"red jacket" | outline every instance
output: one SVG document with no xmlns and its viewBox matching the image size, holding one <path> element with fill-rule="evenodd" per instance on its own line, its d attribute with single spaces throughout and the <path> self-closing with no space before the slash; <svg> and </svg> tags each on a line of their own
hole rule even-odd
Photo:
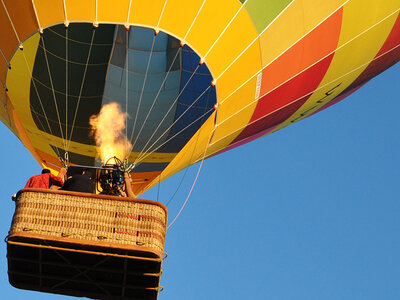
<svg viewBox="0 0 400 300">
<path fill-rule="evenodd" d="M 56 176 L 50 173 L 46 173 L 44 174 L 36 175 L 31 177 L 28 181 L 25 186 L 25 188 L 42 188 L 46 189 L 50 188 L 51 185 L 56 185 L 62 187 L 64 183 L 62 178 Z"/>
</svg>

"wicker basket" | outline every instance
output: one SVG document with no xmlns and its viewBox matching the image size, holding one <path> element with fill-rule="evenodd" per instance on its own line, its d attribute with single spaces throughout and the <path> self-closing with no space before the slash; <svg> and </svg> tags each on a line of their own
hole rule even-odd
<svg viewBox="0 0 400 300">
<path fill-rule="evenodd" d="M 8 238 L 9 279 L 12 285 L 21 288 L 102 299 L 124 299 L 133 297 L 140 299 L 157 299 L 166 232 L 167 210 L 162 204 L 152 201 L 82 193 L 36 189 L 24 189 L 19 193 L 16 203 L 16 209 Z M 105 263 L 104 258 L 114 263 Z"/>
</svg>

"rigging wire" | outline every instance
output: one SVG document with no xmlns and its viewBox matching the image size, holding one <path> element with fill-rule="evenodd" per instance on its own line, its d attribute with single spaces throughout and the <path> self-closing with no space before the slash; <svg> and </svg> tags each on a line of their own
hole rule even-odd
<svg viewBox="0 0 400 300">
<path fill-rule="evenodd" d="M 34 80 L 41 86 L 51 91 L 51 87 L 50 87 L 41 81 L 36 77 L 35 76 L 31 76 L 32 80 Z M 103 95 L 86 95 L 88 96 L 83 96 L 80 98 L 89 99 L 98 98 L 102 96 Z M 64 91 L 60 91 L 56 89 L 54 89 L 55 93 L 58 95 L 64 96 L 64 98 L 66 94 Z M 68 94 L 69 99 L 70 98 L 74 98 L 78 99 L 79 97 L 79 95 Z M 68 62 L 71 63 L 71 62 L 72 61 Z"/>
<path fill-rule="evenodd" d="M 90 46 L 90 42 L 81 41 L 79 40 L 73 39 L 70 37 L 68 37 L 69 42 L 72 42 L 78 44 Z M 58 32 L 53 29 L 52 27 L 49 27 L 45 29 L 47 30 L 61 38 L 65 39 L 65 36 L 64 36 Z M 113 46 L 113 43 L 93 43 L 93 46 L 101 46 L 108 47 Z"/>
<path fill-rule="evenodd" d="M 185 178 L 190 167 L 189 165 L 188 167 L 186 167 L 183 175 L 175 191 L 168 201 L 167 201 L 165 205 L 168 207 L 168 206 L 172 201 L 175 197 L 180 188 L 183 183 L 184 179 Z"/>
<path fill-rule="evenodd" d="M 125 63 L 125 109 L 126 114 L 125 121 L 125 135 L 127 138 L 128 132 L 128 85 L 129 80 L 128 82 L 129 71 L 128 73 L 129 65 L 129 30 L 126 30 L 125 37 L 125 48 L 126 52 Z M 129 152 L 128 148 L 129 148 L 128 144 L 128 140 L 126 138 L 126 156 L 129 157 Z"/>
<path fill-rule="evenodd" d="M 140 165 L 140 162 L 144 161 L 146 158 L 152 154 L 161 147 L 167 143 L 172 140 L 178 135 L 194 124 L 202 118 L 209 113 L 214 110 L 214 108 L 210 108 L 208 111 L 201 116 L 194 120 L 188 125 L 182 129 L 174 135 L 167 140 L 165 141 L 156 148 L 151 152 L 148 152 L 139 159 L 137 165 Z"/>
<path fill-rule="evenodd" d="M 167 4 L 168 0 L 165 0 L 160 16 L 157 23 L 156 29 L 160 28 L 159 27 L 159 25 L 163 16 L 165 8 Z"/>
<path fill-rule="evenodd" d="M 186 167 L 183 175 L 175 191 L 168 201 L 166 202 L 166 206 L 167 206 L 171 203 L 181 186 L 185 178 L 190 167 L 189 165 L 188 167 Z M 198 133 L 196 140 L 196 142 L 193 148 L 193 150 L 191 154 L 190 161 L 192 161 L 194 153 L 197 148 L 197 144 L 199 140 L 200 135 Z M 205 110 L 203 113 L 204 114 Z"/>
<path fill-rule="evenodd" d="M 244 50 L 225 68 L 225 70 L 221 72 L 217 78 L 214 80 L 218 81 L 219 78 L 226 73 L 233 64 L 250 48 L 254 43 L 258 41 L 261 35 L 278 19 L 280 15 L 284 13 L 290 6 L 294 1 L 293 1 L 287 5 L 262 31 L 254 38 L 252 42 L 248 44 Z M 289 49 L 294 45 L 297 41 L 296 42 L 283 52 L 282 53 L 286 52 Z M 277 56 L 274 60 L 269 63 L 268 65 L 270 64 L 280 56 Z M 308 33 L 307 32 L 304 36 L 299 39 L 300 40 L 305 37 Z M 323 22 L 324 21 L 320 22 L 317 26 Z M 341 5 L 343 6 L 345 3 Z M 336 11 L 337 10 L 333 11 L 336 12 Z"/>
<path fill-rule="evenodd" d="M 151 48 L 149 58 L 147 64 L 145 76 L 144 78 L 140 96 L 137 110 L 136 111 L 136 115 L 134 121 L 134 123 L 130 138 L 130 142 L 132 143 L 133 136 L 135 131 L 136 123 L 137 121 L 143 95 L 144 90 L 146 83 L 149 69 L 151 60 L 152 58 L 153 50 L 155 42 L 156 34 L 154 34 Z M 132 151 L 134 145 L 131 148 Z"/>
<path fill-rule="evenodd" d="M 128 10 L 126 21 L 127 26 L 129 23 L 129 19 L 131 12 L 132 0 L 130 0 Z"/>
<path fill-rule="evenodd" d="M 22 44 L 19 36 L 17 32 L 13 22 L 6 6 L 3 0 L 1 0 L 2 3 L 5 11 L 12 27 L 15 35 L 18 41 L 20 49 L 24 49 L 22 47 Z"/>
<path fill-rule="evenodd" d="M 193 191 L 195 184 L 196 184 L 201 170 L 205 159 L 207 150 L 209 146 L 213 136 L 215 132 L 215 126 L 214 128 L 211 132 L 209 139 L 202 156 L 201 162 L 194 181 L 188 194 L 186 198 L 179 211 L 175 217 L 167 227 L 167 230 L 169 230 L 179 217 L 183 210 L 187 204 Z"/>
<path fill-rule="evenodd" d="M 2 3 L 8 17 L 10 23 L 14 31 L 14 33 L 16 37 L 19 42 L 20 46 L 19 45 L 20 50 L 23 50 L 23 47 L 13 22 L 3 1 L 4 0 L 1 0 Z M 53 135 L 49 122 L 49 119 L 48 119 L 44 109 L 42 101 L 40 97 L 36 86 L 35 83 L 33 83 L 39 100 L 42 110 L 44 113 L 46 117 L 47 124 L 49 128 L 51 135 Z M 28 71 L 28 73 L 32 74 L 31 69 L 29 66 L 25 53 L 23 51 L 23 55 Z M 60 154 L 57 147 L 56 148 L 56 153 L 60 158 Z M 40 120 L 40 123 L 43 129 L 45 129 L 43 125 Z M 3 53 L 2 51 L 2 56 L 6 59 Z M 5 98 L 6 96 L 6 88 L 5 90 Z M 10 67 L 9 63 L 6 64 L 8 65 L 10 69 Z M 31 103 L 29 107 L 32 107 Z M 11 125 L 11 121 L 10 119 L 10 123 Z"/>
<path fill-rule="evenodd" d="M 185 41 L 192 28 L 198 17 L 205 4 L 205 2 L 208 0 L 204 0 L 201 6 L 198 10 L 197 13 L 192 22 L 183 39 Z"/>
<path fill-rule="evenodd" d="M 165 77 L 160 87 L 148 113 L 147 114 L 145 120 L 142 125 L 140 130 L 131 148 L 131 150 L 133 150 L 136 143 L 152 110 L 154 105 L 157 100 L 159 95 L 166 80 L 169 74 L 171 69 L 173 66 L 178 55 L 181 51 L 180 51 L 183 46 L 178 49 L 178 50 L 171 64 L 166 76 Z M 190 26 L 186 32 L 184 39 L 184 41 L 187 37 L 198 17 L 205 4 L 206 0 L 204 0 Z M 165 8 L 167 3 L 167 0 L 166 0 L 163 7 L 162 11 L 157 24 L 156 30 L 158 30 L 158 27 L 160 23 Z M 147 142 L 146 145 L 141 149 L 144 150 L 147 145 Z M 173 102 L 175 103 L 170 106 L 174 106 L 176 101 Z M 168 115 L 169 111 L 164 115 Z M 159 123 L 163 122 L 165 118 L 163 118 L 163 120 Z M 159 127 L 157 127 L 157 129 L 153 132 L 157 131 Z M 152 134 L 152 136 L 148 141 L 154 136 Z M 182 90 L 187 86 L 185 84 L 185 86 Z M 177 98 L 179 99 L 179 95 Z M 138 156 L 140 156 L 140 152 Z M 190 77 L 189 82 L 191 79 Z M 133 130 L 132 133 L 133 135 Z"/>
<path fill-rule="evenodd" d="M 159 136 L 155 142 L 149 147 L 147 151 L 143 151 L 139 154 L 143 154 L 138 156 L 137 161 L 140 161 L 143 156 L 147 157 L 150 150 L 170 129 L 182 118 L 197 101 L 210 89 L 211 85 L 209 85 L 186 109 L 164 132 L 163 134 Z M 198 117 L 195 121 L 190 124 L 190 126 L 199 120 L 204 117 L 204 113 L 202 116 Z M 213 110 L 215 108 L 210 108 L 207 113 Z M 184 128 L 186 129 L 189 127 L 187 126 Z M 178 132 L 181 134 L 182 130 Z M 158 149 L 162 146 L 160 146 L 156 148 Z M 149 153 L 152 153 L 156 150 L 153 150 L 153 151 Z M 174 137 L 178 134 L 176 134 L 172 137 Z M 168 141 L 172 139 L 171 137 Z M 166 144 L 164 142 L 162 145 Z"/>
<path fill-rule="evenodd" d="M 52 136 L 54 136 L 54 134 L 51 128 L 49 121 L 49 119 L 44 108 L 44 106 L 37 87 L 35 80 L 33 80 L 31 81 L 33 85 L 43 113 L 43 115 L 46 121 L 49 131 Z M 25 53 L 23 53 L 23 54 L 27 69 L 28 69 L 28 73 L 31 74 L 33 73 L 32 70 L 29 65 Z M 59 158 L 61 155 L 58 149 L 58 147 L 54 147 L 55 150 Z M 45 131 L 44 128 L 45 128 L 42 123 L 40 119 L 41 118 L 37 118 L 42 127 L 43 131 Z M 35 111 L 31 103 L 30 102 L 30 107 L 32 111 Z"/>
<path fill-rule="evenodd" d="M 178 102 L 179 98 L 185 89 L 188 84 L 191 80 L 199 67 L 199 65 L 198 65 L 186 83 L 177 96 L 160 122 L 146 143 L 143 147 L 141 151 L 140 153 L 139 151 L 138 157 L 140 157 L 143 153 L 147 152 L 145 150 L 147 146 L 150 142 L 170 112 L 177 102 Z M 154 142 L 156 143 L 172 126 L 171 126 Z M 154 143 L 148 148 L 149 150 L 153 145 L 154 147 Z M 175 122 L 172 124 L 175 124 L 176 120 Z"/>
<path fill-rule="evenodd" d="M 32 82 L 33 84 L 43 112 L 50 132 L 53 137 L 54 135 L 51 128 L 51 127 L 49 123 L 49 120 L 44 109 L 43 103 L 40 96 L 35 82 L 33 80 Z M 14 31 L 16 37 L 20 44 L 19 48 L 23 51 L 23 47 L 21 43 L 20 39 L 15 29 L 15 27 L 6 7 L 3 1 L 4 0 L 1 0 L 2 3 L 8 17 L 10 23 Z M 28 61 L 24 52 L 22 52 L 25 62 L 26 66 L 28 70 L 28 74 L 32 74 L 33 68 L 29 67 Z M 60 157 L 60 153 L 57 147 L 55 147 L 57 155 Z M 44 125 L 40 122 L 41 125 L 44 130 Z M 5 57 L 2 51 L 2 55 Z M 29 107 L 32 107 L 31 103 Z"/>
<path fill-rule="evenodd" d="M 144 127 L 148 119 L 148 118 L 152 111 L 156 102 L 169 75 L 172 68 L 175 63 L 175 61 L 182 48 L 181 46 L 176 52 L 175 56 L 169 68 L 169 69 L 164 77 L 163 81 L 158 91 L 146 116 L 134 142 L 132 146 L 132 150 L 133 149 Z"/>
<path fill-rule="evenodd" d="M 223 30 L 218 37 L 211 46 L 204 56 L 204 60 L 205 59 L 217 43 L 222 36 L 224 34 L 231 24 L 235 19 L 242 9 L 244 8 L 247 1 L 248 0 L 245 0 L 245 1 L 240 7 L 235 14 L 231 19 Z"/>
<path fill-rule="evenodd" d="M 161 184 L 159 183 L 161 183 L 161 179 L 159 175 L 158 178 L 159 176 L 159 181 L 157 185 L 157 202 L 159 202 L 160 188 Z"/>
<path fill-rule="evenodd" d="M 69 78 L 68 69 L 68 27 L 65 26 L 65 71 L 65 78 L 66 76 L 65 85 L 65 136 L 68 137 L 68 88 L 69 90 L 68 82 Z"/>
<path fill-rule="evenodd" d="M 63 61 L 67 60 L 65 58 L 58 55 L 54 53 L 48 49 L 45 50 L 47 50 L 47 54 L 49 54 L 54 57 L 62 61 Z M 70 64 L 81 66 L 85 66 L 86 64 L 86 63 L 87 62 L 83 63 L 77 61 L 73 61 L 71 60 L 67 62 Z M 106 63 L 88 63 L 87 65 L 90 66 L 105 66 L 108 64 Z M 44 49 L 43 48 L 39 43 L 38 48 Z M 70 39 L 69 39 L 69 41 L 74 41 Z M 88 42 L 87 45 L 90 45 Z M 95 46 L 95 44 L 92 45 Z M 46 31 L 48 30 L 47 28 Z"/>
<path fill-rule="evenodd" d="M 3 58 L 5 61 L 8 67 L 9 69 L 10 67 L 10 65 L 8 61 L 7 60 L 7 59 L 4 54 L 1 48 L 0 49 L 0 53 Z"/>
<path fill-rule="evenodd" d="M 46 48 L 44 38 L 42 34 L 40 37 L 40 38 L 43 45 L 43 50 L 46 62 L 47 69 L 51 86 L 51 89 L 53 97 L 54 104 L 56 111 L 57 116 L 59 124 L 60 132 L 63 144 L 64 150 L 65 152 L 66 150 L 66 138 L 64 138 L 64 134 L 62 129 L 61 120 L 56 97 L 54 90 L 53 80 L 48 60 Z"/>
<path fill-rule="evenodd" d="M 85 67 L 84 71 L 81 85 L 78 99 L 77 104 L 75 110 L 73 121 L 71 129 L 70 136 L 68 140 L 68 144 L 67 151 L 69 150 L 71 142 L 77 115 L 78 110 L 80 103 L 81 98 L 84 84 L 86 76 L 88 65 L 90 59 L 93 43 L 95 35 L 96 29 L 94 26 L 93 29 L 90 46 L 89 49 Z"/>
</svg>

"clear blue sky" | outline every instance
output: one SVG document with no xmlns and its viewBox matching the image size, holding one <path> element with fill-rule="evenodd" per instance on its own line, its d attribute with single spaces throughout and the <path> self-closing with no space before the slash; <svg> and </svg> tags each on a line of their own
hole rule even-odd
<svg viewBox="0 0 400 300">
<path fill-rule="evenodd" d="M 166 250 L 169 256 L 165 262 L 162 284 L 166 288 L 159 296 L 159 300 L 198 299 L 235 299 L 302 300 L 375 299 L 400 300 L 400 188 L 399 184 L 400 174 L 400 97 L 398 90 L 400 83 L 400 64 L 374 79 L 352 96 L 320 113 L 266 137 L 205 161 L 193 193 L 185 210 L 167 234 Z M 24 186 L 30 176 L 41 171 L 40 167 L 4 125 L 0 125 L 2 168 L 0 186 L 3 204 L 0 212 L 1 236 L 6 237 L 11 221 L 14 205 L 9 196 Z M 0 249 L 0 281 L 1 299 L 67 299 L 67 297 L 15 289 L 8 284 L 5 242 Z M 186 197 L 198 168 L 197 164 L 189 169 L 177 194 L 168 206 L 172 220 Z M 168 181 L 160 183 L 159 199 L 165 203 L 170 199 L 184 173 L 180 172 Z M 144 196 L 149 199 L 158 199 L 156 188 Z"/>
</svg>

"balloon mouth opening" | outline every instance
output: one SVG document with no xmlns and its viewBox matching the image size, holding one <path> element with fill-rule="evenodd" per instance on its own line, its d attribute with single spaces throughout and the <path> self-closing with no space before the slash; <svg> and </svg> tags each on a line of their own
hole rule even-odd
<svg viewBox="0 0 400 300">
<path fill-rule="evenodd" d="M 68 146 L 74 143 L 76 147 L 64 147 L 62 143 L 49 142 L 57 156 L 62 156 L 68 150 L 71 163 L 82 165 L 96 165 L 96 151 L 79 151 L 83 147 L 92 147 L 96 145 L 94 137 L 90 135 L 91 128 L 89 121 L 91 116 L 99 114 L 101 108 L 110 103 L 117 103 L 126 117 L 124 133 L 131 146 L 127 142 L 123 155 L 112 152 L 104 157 L 103 161 L 116 155 L 121 161 L 127 157 L 131 160 L 142 164 L 140 171 L 151 172 L 163 170 L 177 153 L 184 147 L 213 113 L 217 102 L 215 81 L 204 59 L 185 42 L 159 29 L 136 26 L 130 26 L 128 31 L 124 25 L 79 23 L 71 23 L 67 26 L 60 24 L 43 29 L 43 33 L 37 35 L 39 41 L 33 65 L 30 94 L 30 104 L 32 117 L 38 129 L 52 136 L 60 138 Z M 166 154 L 169 159 L 158 159 Z"/>
</svg>

